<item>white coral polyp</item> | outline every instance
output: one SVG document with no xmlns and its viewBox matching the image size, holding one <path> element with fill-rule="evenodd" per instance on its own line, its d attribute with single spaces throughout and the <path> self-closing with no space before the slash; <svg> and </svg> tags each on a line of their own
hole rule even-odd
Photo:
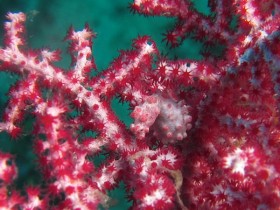
<svg viewBox="0 0 280 210">
<path fill-rule="evenodd" d="M 245 175 L 245 169 L 248 164 L 250 156 L 254 153 L 254 149 L 252 148 L 248 148 L 244 150 L 238 148 L 234 150 L 234 152 L 225 157 L 225 161 L 224 168 L 232 169 L 230 170 L 232 171 L 230 172 L 239 174 L 243 176 Z"/>
</svg>

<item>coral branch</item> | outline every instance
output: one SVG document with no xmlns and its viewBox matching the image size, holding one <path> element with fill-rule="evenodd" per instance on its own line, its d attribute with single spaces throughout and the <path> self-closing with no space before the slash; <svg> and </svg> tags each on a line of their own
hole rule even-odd
<svg viewBox="0 0 280 210">
<path fill-rule="evenodd" d="M 61 56 L 59 50 L 52 51 L 45 49 L 38 51 L 29 48 L 23 38 L 25 31 L 25 13 L 9 13 L 5 25 L 4 47 L 0 47 L 0 70 L 17 74 L 20 78 L 9 90 L 9 99 L 0 123 L 0 132 L 6 132 L 14 138 L 19 138 L 24 135 L 23 128 L 28 116 L 34 117 L 31 134 L 34 139 L 33 147 L 44 181 L 39 186 L 27 186 L 23 193 L 13 187 L 19 173 L 12 154 L 0 152 L 0 207 L 4 209 L 98 209 L 100 204 L 107 209 L 113 203 L 108 192 L 114 189 L 122 182 L 126 185 L 127 197 L 133 201 L 131 209 L 278 209 L 280 201 L 280 169 L 279 165 L 280 141 L 279 109 L 280 105 L 280 30 L 279 1 L 269 1 L 241 0 L 229 1 L 209 0 L 210 15 L 206 15 L 196 10 L 191 1 L 181 0 L 135 0 L 130 6 L 133 11 L 146 15 L 158 15 L 178 18 L 173 30 L 166 32 L 164 40 L 173 47 L 179 46 L 188 35 L 203 44 L 202 55 L 203 59 L 194 61 L 189 59 L 171 60 L 161 57 L 155 42 L 149 36 L 139 36 L 132 43 L 132 48 L 121 52 L 107 69 L 92 78 L 91 71 L 97 68 L 92 57 L 92 40 L 96 35 L 87 25 L 80 32 L 71 28 L 66 37 L 70 44 L 69 50 L 72 57 L 72 63 L 69 72 L 57 67 L 55 63 Z M 114 97 L 129 103 L 133 123 L 127 128 L 112 110 L 111 103 Z M 92 160 L 100 155 L 105 159 L 99 164 Z M 220 52 L 212 52 L 215 47 L 219 48 Z M 88 136 L 89 130 L 93 135 Z"/>
</svg>

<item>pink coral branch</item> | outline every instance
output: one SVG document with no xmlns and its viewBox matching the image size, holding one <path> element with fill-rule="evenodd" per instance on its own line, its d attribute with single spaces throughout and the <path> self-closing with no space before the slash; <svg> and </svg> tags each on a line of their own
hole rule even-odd
<svg viewBox="0 0 280 210">
<path fill-rule="evenodd" d="M 180 44 L 188 35 L 204 44 L 203 59 L 195 61 L 189 59 L 171 60 L 161 57 L 156 45 L 148 36 L 139 37 L 132 42 L 132 49 L 121 52 L 106 70 L 94 77 L 90 78 L 90 70 L 96 68 L 92 54 L 92 39 L 96 35 L 86 26 L 81 32 L 70 29 L 66 38 L 70 43 L 70 51 L 72 58 L 72 65 L 70 71 L 64 71 L 53 64 L 60 59 L 59 51 L 42 50 L 38 52 L 28 48 L 23 38 L 25 17 L 24 13 L 8 13 L 5 28 L 4 46 L 0 48 L 0 69 L 18 74 L 21 78 L 9 91 L 9 102 L 3 114 L 0 131 L 5 131 L 15 138 L 22 135 L 21 128 L 27 114 L 34 116 L 35 120 L 32 133 L 34 137 L 34 152 L 37 156 L 45 185 L 26 188 L 25 196 L 13 189 L 12 185 L 17 176 L 18 170 L 11 154 L 0 153 L 0 207 L 8 209 L 97 209 L 100 204 L 109 209 L 111 202 L 107 192 L 118 186 L 121 180 L 125 183 L 128 196 L 133 202 L 132 209 L 279 209 L 280 172 L 279 161 L 280 143 L 279 121 L 280 83 L 279 64 L 280 58 L 279 1 L 238 0 L 234 1 L 209 1 L 211 15 L 207 16 L 202 14 L 195 9 L 190 1 L 180 0 L 136 0 L 130 5 L 133 11 L 146 15 L 158 15 L 178 18 L 178 22 L 172 31 L 168 31 L 164 39 L 174 47 Z M 110 102 L 116 96 L 129 103 L 133 121 L 128 130 L 112 110 Z M 105 161 L 99 166 L 94 164 L 90 157 L 106 153 Z M 218 57 L 211 50 L 214 45 L 220 45 L 223 49 Z M 95 132 L 97 136 L 85 137 L 87 131 Z M 76 111 L 76 115 L 71 116 L 72 111 Z"/>
</svg>

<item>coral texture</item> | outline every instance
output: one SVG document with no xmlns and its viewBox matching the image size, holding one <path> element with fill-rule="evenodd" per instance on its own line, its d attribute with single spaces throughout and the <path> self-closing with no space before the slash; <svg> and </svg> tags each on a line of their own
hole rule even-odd
<svg viewBox="0 0 280 210">
<path fill-rule="evenodd" d="M 280 90 L 280 0 L 209 0 L 210 15 L 206 16 L 198 12 L 188 0 L 136 0 L 129 6 L 134 13 L 174 17 L 178 19 L 174 28 L 166 33 L 164 39 L 172 47 L 179 46 L 188 36 L 203 43 L 202 53 L 203 59 L 194 61 L 189 59 L 170 60 L 160 54 L 155 42 L 147 36 L 140 36 L 133 41 L 132 49 L 121 52 L 108 68 L 96 76 L 91 76 L 92 70 L 96 68 L 92 53 L 92 41 L 96 34 L 87 26 L 81 32 L 70 29 L 66 37 L 69 42 L 73 65 L 66 71 L 56 66 L 55 62 L 60 59 L 60 52 L 43 49 L 37 52 L 29 48 L 24 39 L 26 15 L 22 13 L 9 13 L 5 25 L 4 45 L 0 49 L 0 70 L 20 75 L 17 83 L 9 90 L 9 101 L 4 111 L 0 125 L 0 131 L 9 133 L 14 139 L 22 135 L 22 126 L 29 114 L 35 118 L 32 133 L 34 137 L 34 149 L 44 180 L 40 186 L 26 186 L 24 194 L 13 188 L 13 182 L 17 178 L 18 170 L 11 154 L 0 152 L 0 209 L 98 209 L 100 205 L 108 209 L 111 203 L 107 192 L 118 186 L 121 180 L 125 184 L 128 199 L 133 201 L 131 209 L 278 209 L 280 201 L 280 130 L 279 126 Z M 130 104 L 133 122 L 128 129 L 112 110 L 110 103 L 115 96 Z M 95 165 L 91 158 L 101 154 L 107 154 L 102 165 Z M 97 136 L 85 137 L 88 131 L 94 132 Z"/>
</svg>

